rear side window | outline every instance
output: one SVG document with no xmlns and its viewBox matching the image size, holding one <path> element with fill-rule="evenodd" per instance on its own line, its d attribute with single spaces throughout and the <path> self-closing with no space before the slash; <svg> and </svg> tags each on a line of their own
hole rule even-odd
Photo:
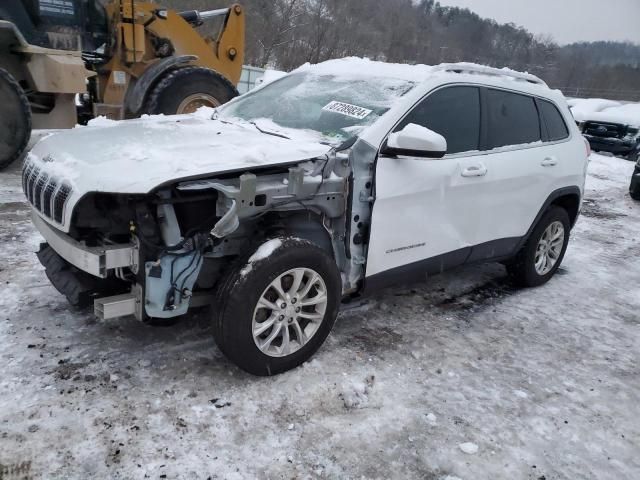
<svg viewBox="0 0 640 480">
<path fill-rule="evenodd" d="M 538 104 L 546 126 L 548 135 L 548 141 L 556 141 L 564 139 L 569 136 L 569 132 L 561 114 L 555 105 L 547 101 L 539 100 Z"/>
<path fill-rule="evenodd" d="M 447 153 L 451 154 L 479 149 L 480 127 L 480 96 L 479 89 L 475 87 L 460 86 L 444 88 L 433 93 L 426 98 L 412 110 L 396 129 L 398 131 L 408 124 L 412 123 L 426 127 L 442 135 L 447 140 Z"/>
<path fill-rule="evenodd" d="M 503 91 L 488 89 L 487 94 L 487 116 L 489 124 L 489 135 L 488 148 L 491 149 L 511 145 L 517 145 L 531 143 L 541 140 L 541 130 L 540 121 L 535 101 L 532 97 Z"/>
</svg>

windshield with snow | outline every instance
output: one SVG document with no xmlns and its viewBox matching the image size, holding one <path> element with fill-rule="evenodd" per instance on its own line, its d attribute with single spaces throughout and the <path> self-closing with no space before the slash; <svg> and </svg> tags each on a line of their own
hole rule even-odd
<svg viewBox="0 0 640 480">
<path fill-rule="evenodd" d="M 388 110 L 398 98 L 407 93 L 415 84 L 406 80 L 390 78 L 349 78 L 342 75 L 315 74 L 311 72 L 296 72 L 242 97 L 221 109 L 219 119 L 232 121 L 236 119 L 253 123 L 257 128 L 267 132 L 287 135 L 289 129 L 304 130 L 317 140 L 334 144 L 338 144 L 356 135 L 365 127 L 371 124 Z"/>
</svg>

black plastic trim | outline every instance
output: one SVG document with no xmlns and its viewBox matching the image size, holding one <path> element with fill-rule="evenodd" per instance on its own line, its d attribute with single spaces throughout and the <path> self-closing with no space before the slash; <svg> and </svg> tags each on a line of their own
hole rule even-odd
<svg viewBox="0 0 640 480">
<path fill-rule="evenodd" d="M 378 290 L 395 285 L 412 283 L 425 280 L 427 277 L 442 273 L 455 267 L 465 264 L 506 260 L 513 257 L 517 253 L 521 238 L 513 237 L 486 242 L 472 247 L 467 247 L 389 270 L 365 278 L 364 295 Z"/>
<path fill-rule="evenodd" d="M 472 248 L 468 247 L 457 250 L 423 260 L 384 271 L 365 278 L 364 283 L 364 294 L 366 295 L 378 290 L 395 285 L 408 284 L 426 280 L 427 276 L 438 274 L 455 267 L 464 264 L 470 256 Z"/>
<path fill-rule="evenodd" d="M 489 136 L 490 132 L 489 128 L 488 107 L 487 91 L 488 91 L 487 87 L 479 87 L 480 103 L 480 130 L 479 145 L 478 150 L 485 151 L 489 150 Z"/>
<path fill-rule="evenodd" d="M 443 157 L 447 153 L 444 151 L 429 151 L 408 149 L 389 147 L 385 141 L 380 151 L 382 155 L 395 157 L 398 156 L 405 156 L 421 158 L 425 158 L 438 159 Z"/>
</svg>

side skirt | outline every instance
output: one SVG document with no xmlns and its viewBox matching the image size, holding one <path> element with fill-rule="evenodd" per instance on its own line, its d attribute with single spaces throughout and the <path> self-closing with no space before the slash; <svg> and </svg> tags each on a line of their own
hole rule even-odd
<svg viewBox="0 0 640 480">
<path fill-rule="evenodd" d="M 394 268 L 390 270 L 366 277 L 363 294 L 368 295 L 374 292 L 387 287 L 423 281 L 429 277 L 443 272 L 464 264 L 505 260 L 513 256 L 517 251 L 518 246 L 523 240 L 519 237 L 514 237 L 495 240 L 471 247 L 467 247 L 406 265 Z"/>
</svg>

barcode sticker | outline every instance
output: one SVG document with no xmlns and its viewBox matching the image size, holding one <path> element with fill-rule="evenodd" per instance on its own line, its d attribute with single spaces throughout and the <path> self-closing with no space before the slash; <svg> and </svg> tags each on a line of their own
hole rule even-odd
<svg viewBox="0 0 640 480">
<path fill-rule="evenodd" d="M 372 110 L 357 106 L 346 103 L 336 101 L 332 101 L 321 109 L 324 111 L 327 111 L 340 114 L 354 118 L 359 119 L 363 119 L 370 114 Z"/>
</svg>

